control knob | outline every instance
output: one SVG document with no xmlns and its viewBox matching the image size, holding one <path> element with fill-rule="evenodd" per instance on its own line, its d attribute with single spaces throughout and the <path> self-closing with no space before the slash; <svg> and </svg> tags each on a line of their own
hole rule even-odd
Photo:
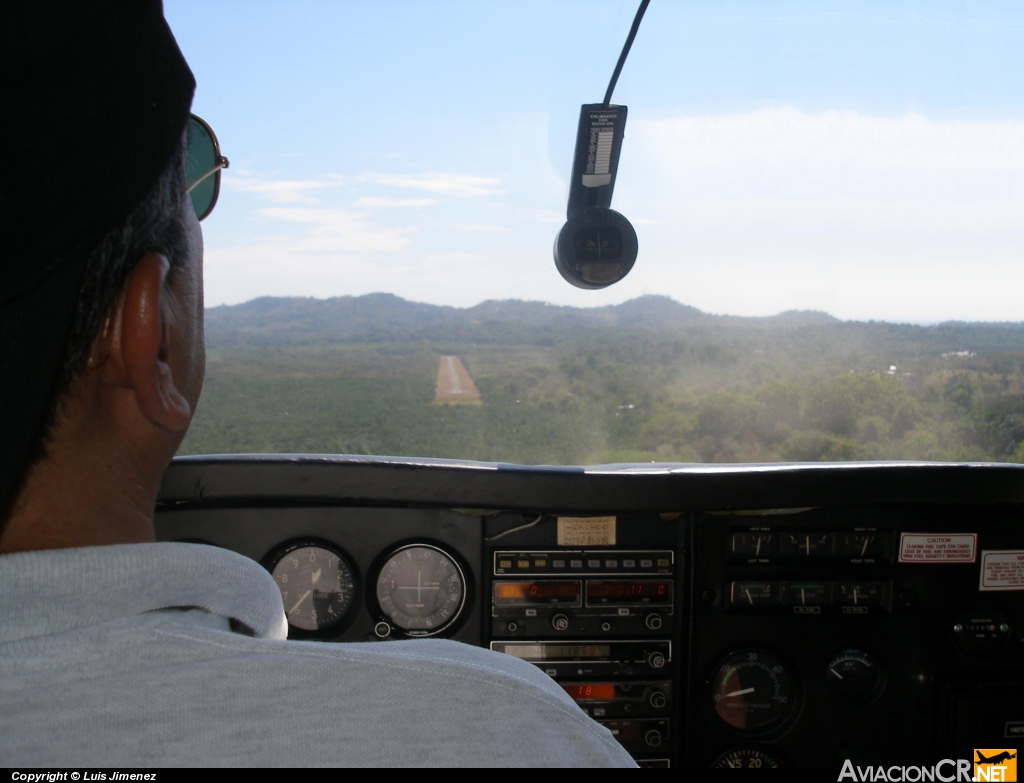
<svg viewBox="0 0 1024 783">
<path fill-rule="evenodd" d="M 667 703 L 667 699 L 665 693 L 659 690 L 655 690 L 650 695 L 648 700 L 651 706 L 656 709 L 660 709 L 665 707 Z"/>
<path fill-rule="evenodd" d="M 565 631 L 569 629 L 570 623 L 569 618 L 564 614 L 557 614 L 552 617 L 551 624 L 555 631 Z"/>
<path fill-rule="evenodd" d="M 648 665 L 652 668 L 659 669 L 665 666 L 666 660 L 663 653 L 655 651 L 649 654 L 648 659 Z"/>
<path fill-rule="evenodd" d="M 661 731 L 656 728 L 650 728 L 645 731 L 643 736 L 645 744 L 651 747 L 659 747 L 662 743 L 663 737 Z"/>
<path fill-rule="evenodd" d="M 663 622 L 661 615 L 654 613 L 646 615 L 645 622 L 646 627 L 651 630 L 657 630 L 661 629 Z"/>
</svg>

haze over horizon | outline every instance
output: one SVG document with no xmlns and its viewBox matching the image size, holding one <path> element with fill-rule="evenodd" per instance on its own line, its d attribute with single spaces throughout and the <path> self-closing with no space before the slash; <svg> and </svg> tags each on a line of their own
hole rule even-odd
<svg viewBox="0 0 1024 783">
<path fill-rule="evenodd" d="M 543 300 L 490 298 L 468 305 L 435 304 L 399 296 L 387 291 L 374 291 L 358 295 L 345 294 L 327 297 L 307 296 L 285 296 L 263 295 L 241 302 L 229 304 L 206 305 L 207 311 L 223 308 L 242 308 L 262 300 L 305 301 L 327 304 L 335 300 L 347 299 L 358 300 L 379 297 L 395 297 L 405 303 L 421 306 L 453 309 L 463 311 L 494 305 L 520 304 L 525 306 L 540 305 L 547 307 L 575 310 L 592 310 L 619 307 L 647 299 L 668 300 L 674 305 L 707 316 L 730 319 L 770 319 L 789 315 L 804 316 L 816 316 L 812 322 L 821 322 L 827 320 L 843 323 L 866 323 L 871 322 L 913 326 L 933 326 L 953 322 L 1006 325 L 1011 324 L 1024 324 L 1024 318 L 1013 321 L 983 320 L 964 321 L 955 319 L 947 319 L 943 321 L 919 322 L 876 319 L 841 319 L 823 310 L 797 308 L 761 315 L 740 315 L 733 313 L 719 313 L 705 311 L 666 295 L 654 294 L 644 294 L 622 302 L 567 305 Z"/>
<path fill-rule="evenodd" d="M 626 280 L 600 293 L 574 290 L 556 274 L 550 247 L 561 224 L 579 104 L 600 98 L 635 9 L 635 0 L 549 3 L 244 4 L 167 0 L 167 17 L 198 79 L 195 111 L 212 123 L 231 162 L 216 212 L 203 224 L 207 248 L 207 298 L 211 305 L 243 302 L 262 295 L 334 296 L 386 291 L 411 300 L 463 307 L 491 299 L 539 300 L 578 308 L 619 303 L 647 293 L 666 294 L 709 313 L 762 317 L 790 310 L 819 310 L 844 320 L 920 323 L 1022 320 L 1024 281 L 1024 86 L 1014 77 L 1024 67 L 1024 6 L 1012 3 L 868 3 L 825 7 L 813 2 L 652 3 L 614 96 L 631 108 L 613 206 L 635 223 L 640 239 L 640 259 Z M 572 35 L 584 14 L 588 36 Z"/>
</svg>

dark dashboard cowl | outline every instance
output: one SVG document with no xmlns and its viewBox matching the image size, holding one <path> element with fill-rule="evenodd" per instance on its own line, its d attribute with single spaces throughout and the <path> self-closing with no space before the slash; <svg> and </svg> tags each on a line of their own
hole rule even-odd
<svg viewBox="0 0 1024 783">
<path fill-rule="evenodd" d="M 273 454 L 175 458 L 164 478 L 155 519 L 156 540 L 213 544 L 254 559 L 274 572 L 292 621 L 291 637 L 331 642 L 371 642 L 433 634 L 520 657 L 551 675 L 589 716 L 605 725 L 643 766 L 768 766 L 841 767 L 845 760 L 871 757 L 887 764 L 930 764 L 941 758 L 967 758 L 975 747 L 1000 747 L 1018 735 L 1024 716 L 1024 465 L 984 463 L 643 464 L 557 467 L 407 458 Z M 305 603 L 324 568 L 337 568 L 339 586 Z M 442 589 L 445 601 L 434 604 L 420 591 Z"/>
<path fill-rule="evenodd" d="M 463 507 L 513 510 L 543 508 L 586 511 L 613 507 L 622 511 L 731 510 L 890 503 L 960 503 L 1002 507 L 1024 505 L 1024 465 L 989 463 L 882 462 L 749 464 L 622 464 L 587 466 L 532 466 L 450 460 L 340 455 L 296 455 L 276 454 L 177 457 L 165 473 L 158 501 L 160 507 L 289 504 Z"/>
</svg>

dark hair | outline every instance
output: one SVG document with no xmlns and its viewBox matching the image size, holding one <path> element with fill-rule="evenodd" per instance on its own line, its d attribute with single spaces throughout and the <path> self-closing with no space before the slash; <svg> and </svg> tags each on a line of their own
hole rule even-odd
<svg viewBox="0 0 1024 783">
<path fill-rule="evenodd" d="M 129 216 L 120 224 L 107 233 L 87 258 L 76 309 L 51 399 L 52 403 L 44 424 L 43 434 L 30 461 L 30 466 L 44 456 L 47 442 L 75 380 L 84 368 L 95 340 L 115 305 L 122 290 L 140 258 L 150 252 L 160 252 L 168 258 L 172 268 L 183 259 L 188 251 L 186 231 L 181 212 L 182 195 L 187 185 L 186 157 L 187 153 L 187 135 L 183 133 L 182 142 L 154 185 Z"/>
</svg>

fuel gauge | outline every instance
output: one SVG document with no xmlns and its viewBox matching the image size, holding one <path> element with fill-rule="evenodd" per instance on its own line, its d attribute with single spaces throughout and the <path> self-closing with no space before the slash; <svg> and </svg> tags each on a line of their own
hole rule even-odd
<svg viewBox="0 0 1024 783">
<path fill-rule="evenodd" d="M 736 532 L 731 535 L 730 556 L 734 558 L 749 559 L 761 559 L 770 558 L 774 551 L 774 544 L 772 532 L 756 531 Z"/>
<path fill-rule="evenodd" d="M 836 542 L 836 553 L 838 557 L 848 558 L 853 562 L 873 562 L 884 557 L 886 546 L 886 536 L 876 531 L 858 531 L 838 534 Z"/>
</svg>

